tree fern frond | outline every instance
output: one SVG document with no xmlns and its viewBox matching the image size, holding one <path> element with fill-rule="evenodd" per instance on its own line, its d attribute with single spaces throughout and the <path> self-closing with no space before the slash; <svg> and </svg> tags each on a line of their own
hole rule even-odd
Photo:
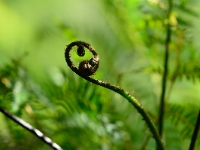
<svg viewBox="0 0 200 150">
<path fill-rule="evenodd" d="M 194 128 L 195 123 L 195 119 L 197 115 L 198 109 L 200 108 L 193 106 L 187 106 L 189 107 L 173 104 L 169 104 L 166 110 L 166 115 L 172 122 L 177 128 L 178 129 L 180 130 L 183 137 L 186 138 L 190 137 L 192 132 Z"/>
<path fill-rule="evenodd" d="M 178 72 L 177 78 L 178 77 L 180 79 L 182 79 L 184 77 L 189 80 L 193 81 L 194 83 L 196 80 L 200 80 L 200 65 L 197 63 L 192 64 L 194 63 L 186 63 L 188 64 L 183 64 L 179 67 Z"/>
</svg>

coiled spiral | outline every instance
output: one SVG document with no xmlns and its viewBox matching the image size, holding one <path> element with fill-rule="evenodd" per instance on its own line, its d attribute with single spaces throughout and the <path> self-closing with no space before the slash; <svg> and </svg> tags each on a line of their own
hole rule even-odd
<svg viewBox="0 0 200 150">
<path fill-rule="evenodd" d="M 78 74 L 80 74 L 84 76 L 90 76 L 94 74 L 97 70 L 99 66 L 99 57 L 95 50 L 94 49 L 91 45 L 85 42 L 81 41 L 75 41 L 67 45 L 67 46 L 65 50 L 65 58 L 67 63 L 72 70 Z M 74 46 L 77 46 L 77 51 L 76 51 L 78 56 L 83 57 L 85 54 L 85 50 L 84 48 L 88 49 L 93 55 L 93 58 L 92 58 L 88 60 L 84 60 L 80 62 L 78 68 L 74 65 L 70 58 L 70 52 Z"/>
</svg>

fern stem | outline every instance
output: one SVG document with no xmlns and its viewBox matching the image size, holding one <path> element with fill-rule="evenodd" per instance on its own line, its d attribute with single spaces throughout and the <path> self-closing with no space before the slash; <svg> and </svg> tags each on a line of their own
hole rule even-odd
<svg viewBox="0 0 200 150">
<path fill-rule="evenodd" d="M 160 100 L 159 114 L 158 123 L 158 130 L 161 137 L 162 137 L 163 131 L 163 123 L 164 117 L 165 101 L 164 103 L 165 98 L 165 94 L 167 81 L 168 67 L 169 48 L 170 43 L 171 39 L 171 35 L 170 22 L 170 16 L 172 8 L 172 0 L 168 0 L 168 11 L 167 15 L 168 23 L 166 27 L 166 31 L 167 35 L 166 33 L 165 49 L 164 67 L 164 70 L 162 82 L 162 88 Z"/>
<path fill-rule="evenodd" d="M 111 90 L 121 95 L 122 96 L 131 103 L 142 116 L 144 121 L 145 121 L 151 132 L 153 136 L 156 141 L 157 145 L 159 148 L 159 150 L 164 150 L 164 146 L 159 135 L 155 126 L 150 117 L 146 111 L 136 98 L 135 98 L 128 93 L 129 92 L 124 91 L 124 89 L 123 89 L 118 86 L 110 85 L 112 84 L 108 83 L 98 80 L 85 76 L 83 76 L 79 74 L 77 74 L 88 81 L 101 86 Z"/>
<path fill-rule="evenodd" d="M 198 134 L 198 133 L 200 129 L 200 109 L 198 115 L 196 122 L 196 123 L 192 137 L 190 145 L 189 150 L 194 150 L 195 144 Z"/>
<path fill-rule="evenodd" d="M 71 51 L 73 46 L 81 45 L 87 48 L 88 49 L 93 53 L 94 57 L 98 57 L 99 58 L 97 54 L 93 48 L 89 44 L 82 41 L 76 41 L 71 43 L 66 47 L 65 54 L 65 58 L 68 65 L 76 74 L 88 81 L 94 84 L 104 87 L 113 91 L 121 95 L 122 96 L 131 103 L 142 116 L 144 120 L 149 128 L 153 136 L 156 141 L 157 145 L 158 148 L 159 146 L 159 150 L 164 150 L 164 146 L 155 126 L 150 117 L 146 111 L 137 99 L 136 99 L 123 89 L 121 87 L 112 85 L 108 82 L 100 81 L 85 75 L 85 74 L 81 72 L 81 70 L 76 67 L 73 63 L 70 58 L 70 51 Z M 85 65 L 86 67 L 88 66 L 86 65 Z M 84 62 L 86 61 L 85 59 Z M 98 60 L 99 62 L 99 59 Z"/>
<path fill-rule="evenodd" d="M 55 150 L 62 150 L 62 148 L 51 140 L 50 138 L 46 137 L 43 133 L 38 130 L 34 128 L 29 124 L 23 120 L 19 118 L 14 115 L 11 114 L 2 108 L 0 106 L 0 112 L 2 112 L 5 116 L 13 121 L 25 129 L 33 134 L 45 143 Z"/>
</svg>

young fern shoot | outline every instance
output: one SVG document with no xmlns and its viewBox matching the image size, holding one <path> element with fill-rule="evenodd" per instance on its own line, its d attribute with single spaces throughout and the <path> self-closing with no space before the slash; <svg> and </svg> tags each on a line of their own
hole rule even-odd
<svg viewBox="0 0 200 150">
<path fill-rule="evenodd" d="M 73 71 L 78 75 L 88 81 L 106 88 L 111 90 L 121 95 L 122 96 L 131 103 L 142 116 L 150 130 L 160 150 L 164 150 L 164 145 L 159 135 L 155 126 L 150 117 L 138 100 L 136 99 L 130 94 L 120 87 L 119 86 L 115 86 L 107 82 L 106 82 L 89 77 L 94 74 L 97 70 L 99 66 L 99 56 L 96 52 L 94 48 L 89 44 L 82 41 L 75 41 L 67 45 L 67 46 L 65 50 L 65 59 L 68 65 L 71 69 Z M 77 68 L 72 61 L 70 57 L 70 53 L 72 49 L 75 45 L 77 48 L 77 55 L 81 57 L 85 55 L 85 50 L 84 48 L 88 49 L 92 54 L 93 56 L 94 57 L 88 60 L 84 60 L 79 63 L 79 67 Z"/>
</svg>

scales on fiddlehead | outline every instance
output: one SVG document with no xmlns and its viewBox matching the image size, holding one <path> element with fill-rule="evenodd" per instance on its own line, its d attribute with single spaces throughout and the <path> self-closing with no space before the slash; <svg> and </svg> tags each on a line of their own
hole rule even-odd
<svg viewBox="0 0 200 150">
<path fill-rule="evenodd" d="M 65 58 L 68 65 L 72 70 L 73 71 L 81 77 L 94 84 L 96 84 L 111 90 L 121 95 L 122 96 L 132 104 L 142 116 L 143 118 L 150 130 L 157 143 L 157 145 L 160 150 L 164 150 L 164 145 L 159 135 L 155 126 L 150 117 L 146 111 L 137 99 L 136 99 L 123 89 L 121 87 L 113 85 L 108 82 L 106 82 L 92 78 L 91 75 L 93 75 L 97 70 L 99 66 L 99 56 L 91 45 L 82 41 L 75 41 L 67 45 L 67 46 L 65 50 Z M 72 49 L 75 45 L 76 46 L 78 47 L 76 52 L 78 56 L 83 57 L 85 54 L 85 50 L 84 48 L 88 49 L 93 55 L 93 57 L 92 58 L 88 60 L 84 60 L 79 63 L 79 67 L 77 68 L 71 60 L 70 55 L 70 53 Z"/>
<path fill-rule="evenodd" d="M 82 75 L 86 76 L 90 76 L 94 74 L 97 70 L 99 66 L 99 57 L 98 55 L 92 47 L 92 46 L 87 43 L 86 43 L 82 41 L 77 41 L 73 42 L 68 45 L 67 46 L 65 52 L 65 57 L 66 61 L 72 70 L 76 72 L 77 74 L 80 73 Z M 77 46 L 77 50 L 76 52 L 78 56 L 83 57 L 85 54 L 85 50 L 84 48 L 88 49 L 93 55 L 93 58 L 92 58 L 88 60 L 84 60 L 80 62 L 78 68 L 74 65 L 70 58 L 70 52 L 74 46 Z"/>
</svg>

